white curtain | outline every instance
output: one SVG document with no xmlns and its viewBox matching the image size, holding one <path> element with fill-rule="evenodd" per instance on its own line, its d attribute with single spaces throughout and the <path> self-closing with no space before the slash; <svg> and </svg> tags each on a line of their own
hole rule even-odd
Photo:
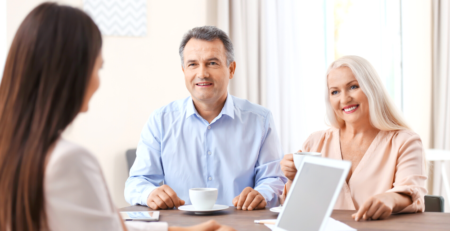
<svg viewBox="0 0 450 231">
<path fill-rule="evenodd" d="M 446 0 L 434 0 L 433 3 L 433 84 L 432 121 L 432 148 L 439 149 L 450 150 L 450 66 L 450 2 Z M 431 166 L 434 167 L 433 188 L 432 193 L 436 195 L 447 195 L 443 194 L 441 184 L 441 177 L 440 165 Z M 446 163 L 446 169 L 450 169 L 450 164 Z M 449 211 L 448 204 L 446 202 L 446 211 Z M 450 198 L 445 198 L 447 202 Z"/>
<path fill-rule="evenodd" d="M 237 67 L 235 77 L 230 83 L 230 93 L 238 97 L 246 99 L 254 103 L 265 105 L 265 99 L 263 98 L 266 94 L 265 89 L 265 71 L 263 62 L 265 61 L 264 56 L 265 46 L 263 46 L 262 35 L 262 25 L 261 21 L 264 17 L 261 10 L 262 5 L 259 0 L 233 1 L 223 0 L 219 0 L 218 5 L 218 26 L 230 36 L 233 42 L 235 53 L 235 59 L 237 62 Z"/>
<path fill-rule="evenodd" d="M 229 33 L 234 45 L 237 65 L 236 74 L 230 85 L 230 93 L 234 95 L 262 105 L 270 109 L 273 115 L 285 154 L 297 151 L 312 132 L 326 128 L 324 103 L 325 91 L 325 73 L 328 62 L 327 57 L 332 56 L 333 50 L 330 46 L 330 38 L 333 39 L 332 28 L 326 28 L 326 14 L 327 9 L 325 1 L 304 1 L 286 0 L 282 1 L 270 0 L 218 0 L 218 27 Z"/>
</svg>

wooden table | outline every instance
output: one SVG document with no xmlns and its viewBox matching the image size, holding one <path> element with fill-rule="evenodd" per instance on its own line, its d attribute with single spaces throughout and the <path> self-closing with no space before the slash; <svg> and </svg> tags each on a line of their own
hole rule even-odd
<svg viewBox="0 0 450 231">
<path fill-rule="evenodd" d="M 356 222 L 351 218 L 351 214 L 355 211 L 343 210 L 334 210 L 331 217 L 359 230 L 369 231 L 376 230 L 416 230 L 420 231 L 429 230 L 450 230 L 450 213 L 426 213 L 408 214 L 392 215 L 389 219 L 384 220 Z M 236 210 L 233 206 L 228 209 L 208 215 L 196 215 L 193 213 L 185 212 L 178 210 L 161 210 L 160 217 L 160 221 L 165 221 L 171 226 L 191 226 L 213 219 L 222 224 L 230 226 L 238 230 L 252 230 L 256 231 L 261 230 L 268 231 L 268 228 L 261 224 L 254 224 L 254 220 L 265 219 L 276 219 L 278 214 L 271 212 L 267 209 L 263 210 L 247 211 Z M 120 209 L 120 211 L 152 211 L 148 207 L 142 206 L 130 206 Z"/>
</svg>

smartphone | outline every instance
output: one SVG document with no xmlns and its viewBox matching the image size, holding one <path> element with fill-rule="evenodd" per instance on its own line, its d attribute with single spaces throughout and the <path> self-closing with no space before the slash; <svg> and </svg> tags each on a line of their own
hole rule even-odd
<svg viewBox="0 0 450 231">
<path fill-rule="evenodd" d="M 160 212 L 158 211 L 129 211 L 125 212 L 120 212 L 120 213 L 122 217 L 125 221 L 158 221 Z"/>
</svg>

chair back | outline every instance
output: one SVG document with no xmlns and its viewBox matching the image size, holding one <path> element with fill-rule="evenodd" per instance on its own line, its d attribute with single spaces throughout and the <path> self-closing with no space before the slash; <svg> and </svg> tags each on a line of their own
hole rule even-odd
<svg viewBox="0 0 450 231">
<path fill-rule="evenodd" d="M 136 149 L 130 149 L 126 151 L 126 158 L 128 166 L 128 173 L 129 173 L 132 166 L 133 165 L 136 158 Z"/>
<path fill-rule="evenodd" d="M 425 195 L 425 212 L 444 212 L 444 198 L 441 196 Z"/>
</svg>

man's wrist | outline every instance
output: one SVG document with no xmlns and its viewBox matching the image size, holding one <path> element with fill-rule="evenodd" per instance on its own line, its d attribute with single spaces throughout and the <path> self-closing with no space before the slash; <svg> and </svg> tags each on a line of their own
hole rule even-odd
<svg viewBox="0 0 450 231">
<path fill-rule="evenodd" d="M 146 189 L 142 192 L 141 197 L 141 205 L 145 205 L 145 206 L 149 207 L 148 203 L 148 199 L 150 195 L 157 187 L 150 187 Z"/>
</svg>

